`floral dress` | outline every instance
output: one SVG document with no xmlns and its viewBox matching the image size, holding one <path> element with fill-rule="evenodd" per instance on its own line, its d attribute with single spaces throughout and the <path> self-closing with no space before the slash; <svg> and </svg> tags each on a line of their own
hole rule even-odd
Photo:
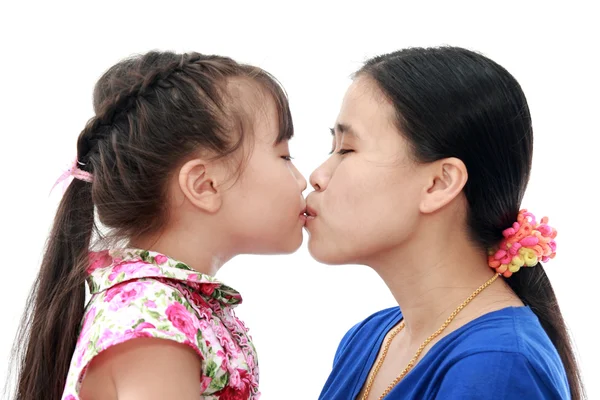
<svg viewBox="0 0 600 400">
<path fill-rule="evenodd" d="M 199 355 L 202 364 L 201 391 L 198 397 L 206 400 L 221 399 L 259 399 L 257 356 L 246 326 L 233 314 L 233 308 L 242 302 L 240 294 L 212 277 L 196 272 L 184 264 L 158 253 L 135 249 L 120 249 L 91 253 L 88 281 L 92 297 L 86 309 L 79 338 L 73 355 L 62 400 L 79 400 L 79 390 L 87 369 L 94 357 L 110 347 L 135 338 L 150 337 L 171 340 L 191 347 Z"/>
</svg>

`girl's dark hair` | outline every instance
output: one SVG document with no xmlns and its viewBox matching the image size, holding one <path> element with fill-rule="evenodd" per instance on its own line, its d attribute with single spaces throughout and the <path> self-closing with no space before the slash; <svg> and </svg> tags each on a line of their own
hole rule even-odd
<svg viewBox="0 0 600 400">
<path fill-rule="evenodd" d="M 159 232 L 167 220 L 167 180 L 176 167 L 200 150 L 214 157 L 224 157 L 237 151 L 243 143 L 245 127 L 251 126 L 252 113 L 237 92 L 232 94 L 229 85 L 233 79 L 246 80 L 255 86 L 257 91 L 272 97 L 278 111 L 279 127 L 278 142 L 291 138 L 293 127 L 286 95 L 274 77 L 259 68 L 238 63 L 229 58 L 195 53 L 178 54 L 171 52 L 151 52 L 123 60 L 109 69 L 96 84 L 93 98 L 95 114 L 80 134 L 77 143 L 77 152 L 80 168 L 93 174 L 93 184 L 74 179 L 67 189 L 60 203 L 47 244 L 40 271 L 31 293 L 15 345 L 15 360 L 18 364 L 18 379 L 15 398 L 21 400 L 58 400 L 63 392 L 67 374 L 78 336 L 85 305 L 85 282 L 89 251 L 96 231 L 95 212 L 99 222 L 110 230 L 110 238 L 138 237 Z"/>
<path fill-rule="evenodd" d="M 499 243 L 504 229 L 511 226 L 516 220 L 529 179 L 532 161 L 533 145 L 532 123 L 526 98 L 519 84 L 508 71 L 493 61 L 477 53 L 457 47 L 440 47 L 436 48 L 411 48 L 371 58 L 358 72 L 356 76 L 366 76 L 374 80 L 392 102 L 396 111 L 398 129 L 410 144 L 417 161 L 426 163 L 450 157 L 460 158 L 465 164 L 469 175 L 464 191 L 468 204 L 468 223 L 471 239 L 485 250 Z M 579 399 L 585 396 L 582 381 L 568 332 L 551 285 L 542 265 L 531 268 L 524 268 L 506 280 L 512 289 L 535 313 L 559 353 L 567 373 L 572 399 Z"/>
</svg>

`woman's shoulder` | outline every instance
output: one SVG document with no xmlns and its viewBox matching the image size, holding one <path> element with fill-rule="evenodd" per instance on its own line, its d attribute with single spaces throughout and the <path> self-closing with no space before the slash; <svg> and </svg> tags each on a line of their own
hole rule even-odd
<svg viewBox="0 0 600 400">
<path fill-rule="evenodd" d="M 354 325 L 346 334 L 344 339 L 348 340 L 357 335 L 369 335 L 376 331 L 383 329 L 388 325 L 399 322 L 402 318 L 402 314 L 398 306 L 384 309 L 374 313 Z"/>
<path fill-rule="evenodd" d="M 395 306 L 374 313 L 356 324 L 348 330 L 342 339 L 339 345 L 335 357 L 336 362 L 341 354 L 347 351 L 352 351 L 354 343 L 361 343 L 361 348 L 367 348 L 369 343 L 377 340 L 378 336 L 388 330 L 402 319 L 402 314 L 399 307 Z"/>
<path fill-rule="evenodd" d="M 472 354 L 484 352 L 501 352 L 521 354 L 527 358 L 539 359 L 546 358 L 560 360 L 557 352 L 535 313 L 527 306 L 521 307 L 508 307 L 495 311 L 487 313 L 471 321 L 450 334 L 445 339 L 445 346 L 451 347 L 454 354 Z"/>
<path fill-rule="evenodd" d="M 402 318 L 402 313 L 399 307 L 395 306 L 378 311 L 357 323 L 347 332 L 350 333 L 359 333 L 363 334 L 367 332 L 371 332 L 375 330 L 382 329 L 389 324 L 399 322 Z"/>
<path fill-rule="evenodd" d="M 461 359 L 474 356 L 475 360 L 495 353 L 495 357 L 505 354 L 510 358 L 514 357 L 525 360 L 535 369 L 547 371 L 556 375 L 564 374 L 561 360 L 557 351 L 534 312 L 528 307 L 508 307 L 485 314 L 473 320 L 452 332 L 436 343 L 430 351 L 432 357 L 443 359 L 448 363 L 456 362 Z M 402 313 L 399 307 L 392 307 L 377 312 L 364 319 L 349 329 L 342 339 L 336 353 L 336 360 L 343 354 L 354 353 L 357 349 L 369 347 L 379 340 L 394 326 L 402 319 Z"/>
<path fill-rule="evenodd" d="M 464 354 L 459 357 L 451 357 L 439 363 L 433 362 L 437 366 L 436 373 L 439 378 L 436 383 L 437 397 L 447 399 L 504 399 L 508 398 L 545 399 L 569 399 L 569 387 L 566 375 L 562 370 L 555 368 L 548 369 L 528 353 L 493 349 L 481 350 Z"/>
<path fill-rule="evenodd" d="M 444 372 L 447 381 L 453 376 L 469 376 L 483 383 L 481 371 L 501 371 L 505 378 L 511 380 L 510 384 L 502 386 L 502 390 L 517 390 L 521 393 L 526 393 L 533 398 L 542 398 L 549 393 L 568 393 L 568 384 L 563 364 L 557 351 L 534 312 L 528 307 L 509 307 L 488 313 L 470 322 L 447 336 L 430 350 L 430 362 L 439 364 L 439 370 Z M 452 391 L 457 391 L 459 387 L 452 387 Z"/>
</svg>

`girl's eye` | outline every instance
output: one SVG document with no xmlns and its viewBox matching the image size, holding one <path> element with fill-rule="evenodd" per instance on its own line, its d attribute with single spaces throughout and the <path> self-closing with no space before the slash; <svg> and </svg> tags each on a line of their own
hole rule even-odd
<svg viewBox="0 0 600 400">
<path fill-rule="evenodd" d="M 346 149 L 340 149 L 337 153 L 341 155 L 344 155 L 348 153 L 354 152 L 354 150 Z"/>
<path fill-rule="evenodd" d="M 289 155 L 285 155 L 287 156 L 281 156 L 281 158 L 287 161 L 292 161 L 294 158 Z"/>
</svg>

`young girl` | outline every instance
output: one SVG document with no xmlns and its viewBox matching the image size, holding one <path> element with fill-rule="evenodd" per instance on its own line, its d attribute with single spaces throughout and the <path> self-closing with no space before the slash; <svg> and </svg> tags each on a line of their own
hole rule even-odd
<svg viewBox="0 0 600 400">
<path fill-rule="evenodd" d="M 458 48 L 407 49 L 371 59 L 359 70 L 346 94 L 333 133 L 334 154 L 310 176 L 315 191 L 307 197 L 309 250 L 316 259 L 331 264 L 360 263 L 372 267 L 386 283 L 400 306 L 378 312 L 352 328 L 343 339 L 334 358 L 333 369 L 320 397 L 324 400 L 375 399 L 582 399 L 583 389 L 573 350 L 552 288 L 541 263 L 554 257 L 556 230 L 520 206 L 531 171 L 533 145 L 532 124 L 526 99 L 517 81 L 501 66 L 477 53 Z"/>
<path fill-rule="evenodd" d="M 222 57 L 192 53 L 152 52 L 122 61 L 108 70 L 94 87 L 95 114 L 77 139 L 77 159 L 67 175 L 73 179 L 63 195 L 48 242 L 20 342 L 24 343 L 16 398 L 20 400 L 47 399 L 255 399 L 259 397 L 257 356 L 244 324 L 233 315 L 233 308 L 242 301 L 239 293 L 212 277 L 225 262 L 241 253 L 290 253 L 301 245 L 305 206 L 302 193 L 307 183 L 290 162 L 288 142 L 294 132 L 286 95 L 273 77 L 263 70 Z M 92 296 L 84 311 L 86 280 Z M 106 229 L 96 229 L 96 220 Z"/>
</svg>

